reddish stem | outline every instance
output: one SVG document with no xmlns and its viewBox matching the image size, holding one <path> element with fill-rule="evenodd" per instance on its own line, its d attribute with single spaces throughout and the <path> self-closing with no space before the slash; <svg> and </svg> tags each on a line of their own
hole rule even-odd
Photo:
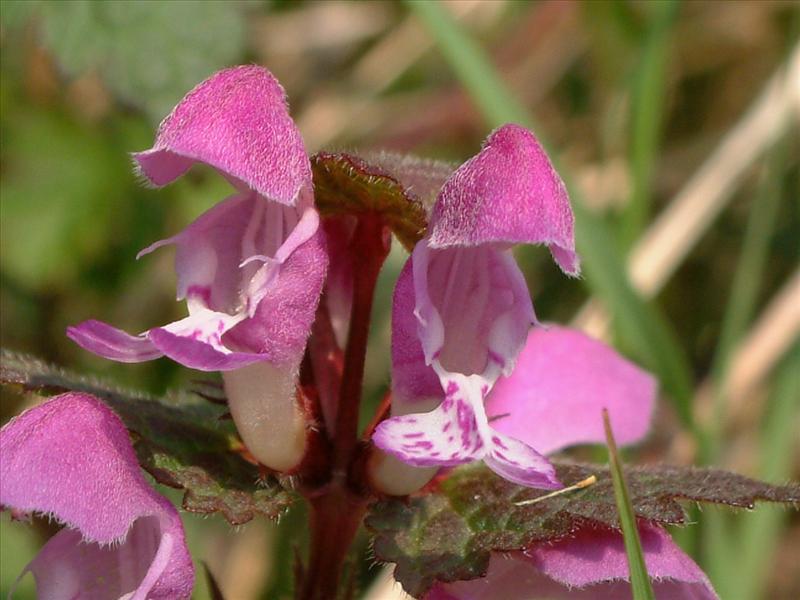
<svg viewBox="0 0 800 600">
<path fill-rule="evenodd" d="M 360 216 L 349 251 L 353 264 L 353 295 L 347 345 L 342 380 L 339 397 L 334 444 L 334 472 L 347 469 L 357 446 L 358 421 L 370 320 L 375 288 L 379 272 L 389 250 L 389 240 L 386 229 L 380 216 L 367 213 Z"/>
<path fill-rule="evenodd" d="M 298 598 L 302 600 L 334 600 L 339 597 L 339 585 L 342 569 L 350 546 L 360 525 L 367 506 L 367 500 L 344 489 L 338 488 L 326 494 L 310 499 L 311 507 L 310 527 L 311 531 L 309 564 L 301 592 Z"/>
<path fill-rule="evenodd" d="M 380 269 L 388 253 L 390 237 L 380 215 L 366 213 L 358 216 L 358 222 L 345 259 L 352 261 L 353 289 L 351 316 L 335 414 L 329 478 L 322 484 L 303 490 L 311 505 L 311 547 L 308 567 L 299 589 L 298 600 L 333 600 L 339 596 L 338 588 L 342 569 L 349 548 L 362 520 L 369 498 L 366 488 L 347 477 L 352 468 L 358 471 L 359 449 L 363 447 L 358 438 L 358 424 L 369 327 L 375 288 Z M 315 333 L 321 336 L 309 344 L 316 355 L 313 359 L 317 385 L 335 382 L 339 377 L 335 343 L 327 314 L 322 316 L 328 318 Z M 325 347 L 328 343 L 332 345 L 330 357 L 335 357 L 328 365 L 320 358 L 328 356 Z M 320 380 L 320 374 L 327 371 L 327 375 Z"/>
<path fill-rule="evenodd" d="M 320 405 L 326 427 L 329 431 L 335 425 L 339 391 L 341 386 L 343 365 L 343 354 L 337 344 L 326 302 L 327 297 L 323 296 L 318 309 L 308 346 L 308 351 Z"/>
</svg>

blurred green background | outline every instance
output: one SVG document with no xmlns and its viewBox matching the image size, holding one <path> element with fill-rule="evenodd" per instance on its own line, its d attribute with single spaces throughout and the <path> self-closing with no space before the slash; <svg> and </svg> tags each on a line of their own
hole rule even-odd
<svg viewBox="0 0 800 600">
<path fill-rule="evenodd" d="M 181 317 L 184 309 L 174 301 L 174 277 L 169 249 L 134 262 L 137 250 L 177 231 L 227 193 L 227 184 L 212 172 L 199 168 L 164 190 L 147 189 L 136 180 L 126 153 L 150 147 L 157 123 L 192 86 L 219 68 L 240 63 L 264 64 L 282 81 L 309 149 L 389 149 L 458 162 L 470 156 L 493 127 L 510 119 L 530 126 L 547 145 L 572 193 L 585 272 L 583 280 L 564 279 L 539 247 L 519 251 L 540 319 L 576 323 L 607 340 L 660 377 L 663 398 L 650 441 L 626 458 L 640 462 L 711 463 L 776 482 L 798 478 L 800 426 L 800 197 L 798 115 L 800 111 L 799 11 L 797 2 L 458 1 L 440 2 L 1 1 L 0 6 L 0 275 L 0 336 L 3 346 L 157 393 L 199 377 L 166 360 L 140 365 L 120 365 L 98 359 L 74 346 L 64 335 L 65 327 L 93 316 L 134 332 Z M 709 573 L 723 599 L 800 598 L 800 520 L 797 514 L 763 507 L 752 513 L 730 516 L 711 508 L 678 538 Z M 205 561 L 231 600 L 288 596 L 295 545 L 303 545 L 304 517 L 298 507 L 277 526 L 258 521 L 231 532 L 219 518 L 185 517 L 195 559 Z M 379 287 L 366 385 L 372 406 L 388 386 L 388 313 L 392 283 L 406 257 L 396 243 Z M 49 531 L 48 526 L 12 523 L 5 513 L 0 521 L 0 596 L 4 594 Z M 363 539 L 359 580 L 365 588 L 376 574 Z M 23 408 L 22 398 L 5 395 L 0 406 L 2 422 Z M 17 597 L 33 598 L 30 577 Z M 200 570 L 197 598 L 208 597 Z"/>
</svg>

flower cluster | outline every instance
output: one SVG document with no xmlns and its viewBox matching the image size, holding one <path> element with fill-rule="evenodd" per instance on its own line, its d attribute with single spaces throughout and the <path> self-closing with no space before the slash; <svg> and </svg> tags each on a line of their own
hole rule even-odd
<svg viewBox="0 0 800 600">
<path fill-rule="evenodd" d="M 501 477 L 524 486 L 547 489 L 561 488 L 547 455 L 574 444 L 603 442 L 601 408 L 608 408 L 619 443 L 634 443 L 646 436 L 655 398 L 655 380 L 612 350 L 574 330 L 538 323 L 525 279 L 512 254 L 514 244 L 545 244 L 564 273 L 577 277 L 580 263 L 574 247 L 573 217 L 565 187 L 532 132 L 511 123 L 492 132 L 477 155 L 459 167 L 444 184 L 429 215 L 427 231 L 414 248 L 395 286 L 392 314 L 392 382 L 390 414 L 375 427 L 363 462 L 365 484 L 373 495 L 405 495 L 419 490 L 441 469 L 480 460 Z M 355 275 L 342 250 L 359 231 L 343 220 L 323 219 L 315 207 L 311 163 L 277 80 L 262 67 L 244 66 L 221 71 L 192 90 L 161 123 L 153 148 L 133 155 L 143 177 L 156 186 L 169 184 L 198 162 L 211 166 L 231 183 L 233 193 L 177 234 L 143 249 L 140 256 L 168 244 L 176 247 L 177 298 L 186 301 L 187 317 L 134 336 L 96 320 L 69 328 L 68 336 L 88 351 L 118 362 L 141 362 L 165 356 L 191 369 L 222 372 L 229 409 L 244 444 L 260 465 L 294 475 L 320 446 L 311 442 L 322 428 L 333 434 L 337 407 L 323 401 L 321 425 L 301 399 L 298 380 L 316 317 L 323 311 L 334 325 L 337 352 L 345 343 Z M 50 515 L 66 525 L 27 567 L 36 579 L 41 597 L 185 598 L 191 593 L 193 573 L 177 511 L 142 478 L 124 425 L 109 408 L 88 394 L 70 393 L 33 408 L 8 424 L 0 435 L 0 504 L 20 512 Z M 435 586 L 427 599 L 524 597 L 532 588 L 558 598 L 600 597 L 628 577 L 619 533 L 587 530 L 557 544 L 493 558 L 486 579 Z M 644 526 L 642 536 L 651 573 L 676 593 L 692 587 L 695 598 L 716 598 L 703 574 L 658 527 Z M 320 388 L 319 398 L 336 396 Z"/>
</svg>

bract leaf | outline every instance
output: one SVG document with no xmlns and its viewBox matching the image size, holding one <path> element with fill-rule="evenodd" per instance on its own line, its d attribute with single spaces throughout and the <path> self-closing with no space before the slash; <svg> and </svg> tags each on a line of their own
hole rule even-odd
<svg viewBox="0 0 800 600">
<path fill-rule="evenodd" d="M 409 251 L 424 234 L 427 226 L 427 216 L 425 206 L 416 194 L 383 168 L 351 154 L 320 152 L 311 158 L 315 193 L 315 203 L 323 216 L 330 216 L 363 212 L 373 212 L 380 213 L 397 238 Z"/>
</svg>

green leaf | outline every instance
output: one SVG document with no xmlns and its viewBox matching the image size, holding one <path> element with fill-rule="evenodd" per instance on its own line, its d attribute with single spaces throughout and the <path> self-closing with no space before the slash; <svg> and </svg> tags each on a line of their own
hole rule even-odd
<svg viewBox="0 0 800 600">
<path fill-rule="evenodd" d="M 311 158 L 315 192 L 315 203 L 323 216 L 350 214 L 369 211 L 380 213 L 395 235 L 409 251 L 424 234 L 427 226 L 426 209 L 419 197 L 406 185 L 400 183 L 397 178 L 379 166 L 372 164 L 361 158 L 345 153 L 336 154 L 321 152 Z"/>
<path fill-rule="evenodd" d="M 517 503 L 540 496 L 541 492 L 505 481 L 481 465 L 462 466 L 441 482 L 437 492 L 407 500 L 393 499 L 372 505 L 365 524 L 375 533 L 374 551 L 379 560 L 396 563 L 395 576 L 407 592 L 419 597 L 437 581 L 447 582 L 480 577 L 485 574 L 491 551 L 513 551 L 523 549 L 535 542 L 549 542 L 567 537 L 580 527 L 598 527 L 619 530 L 619 520 L 611 477 L 608 469 L 595 465 L 555 463 L 559 479 L 569 485 L 595 474 L 597 484 L 521 507 Z M 709 502 L 750 509 L 757 500 L 800 504 L 800 486 L 774 486 L 719 470 L 661 466 L 647 468 L 635 467 L 626 471 L 633 510 L 638 518 L 657 524 L 677 524 L 686 522 L 685 512 L 679 501 Z"/>
<path fill-rule="evenodd" d="M 613 317 L 615 329 L 623 343 L 644 366 L 656 373 L 661 384 L 669 394 L 684 425 L 693 428 L 692 404 L 694 392 L 689 362 L 671 325 L 655 305 L 645 301 L 631 285 L 624 267 L 624 261 L 616 246 L 611 230 L 601 219 L 584 208 L 577 200 L 573 206 L 576 217 L 576 234 L 578 250 L 583 262 L 584 272 L 591 290 L 601 298 Z"/>
<path fill-rule="evenodd" d="M 46 364 L 34 358 L 4 350 L 0 356 L 0 383 L 26 391 L 49 395 L 69 391 L 78 391 L 91 394 L 104 401 L 118 414 L 132 434 L 135 449 L 141 465 L 160 483 L 185 490 L 182 506 L 188 511 L 200 513 L 220 512 L 233 525 L 243 524 L 259 514 L 275 519 L 290 505 L 293 497 L 272 477 L 260 477 L 258 468 L 245 460 L 237 450 L 241 445 L 230 422 L 224 419 L 224 409 L 184 394 L 159 401 L 136 392 L 126 391 L 92 378 L 83 377 Z"/>
<path fill-rule="evenodd" d="M 752 321 L 769 264 L 770 248 L 778 218 L 784 184 L 784 176 L 786 168 L 788 139 L 782 139 L 772 148 L 766 158 L 766 168 L 763 173 L 756 193 L 750 203 L 747 224 L 732 283 L 728 292 L 721 326 L 711 366 L 711 375 L 713 387 L 713 410 L 712 417 L 701 440 L 701 459 L 709 465 L 717 460 L 722 446 L 723 425 L 726 417 L 725 412 L 726 397 L 723 388 L 724 381 L 727 376 L 734 349 L 744 336 Z"/>
<path fill-rule="evenodd" d="M 656 600 L 645 563 L 639 535 L 637 521 L 630 498 L 616 444 L 611 427 L 608 411 L 603 409 L 603 420 L 617 510 L 620 516 L 620 520 L 629 569 L 632 592 L 634 600 Z"/>
<path fill-rule="evenodd" d="M 712 413 L 699 438 L 700 460 L 706 464 L 713 464 L 725 448 L 724 437 L 727 397 L 724 387 L 734 349 L 744 336 L 754 314 L 763 285 L 763 279 L 769 263 L 770 247 L 774 234 L 781 201 L 786 163 L 787 139 L 777 141 L 766 157 L 766 164 L 756 193 L 750 202 L 747 224 L 732 283 L 728 293 L 719 334 L 711 366 L 712 396 Z M 707 533 L 701 537 L 705 547 L 703 568 L 721 592 L 728 590 L 742 592 L 741 598 L 754 596 L 743 591 L 757 589 L 759 580 L 755 566 L 769 553 L 762 549 L 770 544 L 761 541 L 758 549 L 746 551 L 747 559 L 731 542 L 735 534 L 732 528 L 740 525 L 731 523 L 725 514 L 710 512 L 703 523 Z M 765 447 L 781 443 L 781 436 L 770 434 L 765 437 Z M 759 527 L 759 535 L 769 537 L 770 526 Z M 773 480 L 769 470 L 759 474 L 767 479 Z M 762 514 L 763 523 L 770 523 L 770 515 Z M 768 465 L 780 465 L 783 461 L 777 460 Z M 776 422 L 778 434 L 782 424 Z"/>
<path fill-rule="evenodd" d="M 245 22 L 242 12 L 243 3 L 218 0 L 167 2 L 141 2 L 133 0 L 116 0 L 112 2 L 97 2 L 93 0 L 45 1 L 41 7 L 42 29 L 45 44 L 53 51 L 62 67 L 72 76 L 94 69 L 98 70 L 108 85 L 122 100 L 143 108 L 155 121 L 163 118 L 183 95 L 216 70 L 239 61 L 244 51 Z"/>
</svg>

